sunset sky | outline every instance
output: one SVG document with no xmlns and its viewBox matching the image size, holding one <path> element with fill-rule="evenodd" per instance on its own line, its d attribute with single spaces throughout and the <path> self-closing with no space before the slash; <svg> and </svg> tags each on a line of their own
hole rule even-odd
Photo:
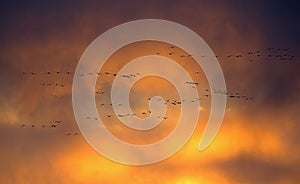
<svg viewBox="0 0 300 184">
<path fill-rule="evenodd" d="M 293 0 L 279 1 L 264 0 L 242 1 L 233 0 L 215 1 L 190 0 L 118 1 L 54 1 L 13 1 L 0 3 L 1 42 L 0 49 L 0 183 L 7 184 L 85 183 L 89 184 L 104 183 L 168 183 L 172 184 L 221 183 L 300 183 L 300 74 L 300 23 L 299 3 Z M 227 96 L 227 106 L 223 123 L 217 136 L 210 146 L 202 152 L 198 150 L 199 141 L 207 123 L 211 102 L 209 86 L 205 75 L 193 58 L 186 57 L 190 53 L 166 43 L 154 41 L 142 41 L 125 46 L 111 56 L 101 70 L 102 75 L 97 78 L 96 92 L 95 97 L 99 115 L 113 135 L 131 144 L 147 144 L 156 142 L 164 138 L 174 130 L 180 115 L 180 105 L 168 104 L 166 119 L 157 127 L 149 131 L 138 131 L 130 129 L 120 123 L 111 106 L 110 91 L 114 77 L 123 66 L 139 56 L 158 55 L 172 59 L 183 67 L 199 85 L 193 86 L 197 89 L 200 99 L 200 115 L 196 129 L 190 140 L 176 154 L 165 160 L 150 165 L 138 166 L 123 165 L 105 158 L 91 147 L 82 136 L 75 120 L 72 104 L 72 88 L 73 76 L 80 57 L 91 42 L 104 32 L 117 25 L 139 19 L 162 19 L 176 22 L 189 28 L 201 36 L 215 53 L 223 70 L 228 92 L 237 93 L 241 98 Z M 159 95 L 167 99 L 179 99 L 178 93 L 173 85 L 166 80 L 154 76 L 141 79 L 133 87 L 130 94 L 130 104 L 134 113 L 143 119 L 149 115 L 148 98 Z M 80 77 L 89 77 L 96 74 L 85 73 Z M 87 120 L 95 117 L 86 117 Z"/>
</svg>

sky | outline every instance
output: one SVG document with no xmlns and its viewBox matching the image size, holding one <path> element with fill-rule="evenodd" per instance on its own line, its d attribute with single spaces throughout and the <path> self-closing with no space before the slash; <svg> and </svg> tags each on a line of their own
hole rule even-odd
<svg viewBox="0 0 300 184">
<path fill-rule="evenodd" d="M 217 1 L 188 0 L 144 1 L 73 1 L 19 1 L 1 2 L 0 20 L 1 28 L 0 41 L 0 183 L 16 183 L 20 184 L 37 183 L 174 183 L 183 184 L 206 183 L 300 183 L 300 141 L 299 137 L 300 125 L 299 111 L 300 107 L 300 79 L 299 75 L 300 25 L 299 3 L 293 0 L 279 1 L 264 0 L 242 1 L 231 0 Z M 72 83 L 76 66 L 81 56 L 90 43 L 100 35 L 111 28 L 129 21 L 148 18 L 174 21 L 189 28 L 201 36 L 215 53 L 223 70 L 228 92 L 239 94 L 235 96 L 227 94 L 227 105 L 223 122 L 219 132 L 210 146 L 201 152 L 197 148 L 207 122 L 210 111 L 211 93 L 204 73 L 192 58 L 187 58 L 188 52 L 167 43 L 151 41 L 143 41 L 125 46 L 112 55 L 100 71 L 102 75 L 98 77 L 95 90 L 101 94 L 95 94 L 98 112 L 106 127 L 118 138 L 132 144 L 147 144 L 159 141 L 172 132 L 180 115 L 180 105 L 168 104 L 166 117 L 159 126 L 148 132 L 131 130 L 127 128 L 119 122 L 111 107 L 110 91 L 114 76 L 125 64 L 138 57 L 148 55 L 159 55 L 172 59 L 186 69 L 199 85 L 190 85 L 199 91 L 200 103 L 200 114 L 197 126 L 190 140 L 173 156 L 157 163 L 141 166 L 132 166 L 117 163 L 106 158 L 97 152 L 86 142 L 77 125 L 72 106 Z M 157 95 L 173 100 L 179 97 L 175 87 L 166 80 L 156 77 L 146 77 L 136 83 L 130 92 L 130 104 L 134 113 L 141 118 L 149 116 L 148 98 Z M 87 73 L 80 77 L 88 77 L 95 74 Z M 86 117 L 87 120 L 95 117 Z"/>
</svg>

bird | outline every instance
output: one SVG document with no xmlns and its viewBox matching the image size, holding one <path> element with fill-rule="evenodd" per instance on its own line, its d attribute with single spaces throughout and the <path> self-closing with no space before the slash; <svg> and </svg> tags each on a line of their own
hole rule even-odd
<svg viewBox="0 0 300 184">
<path fill-rule="evenodd" d="M 184 83 L 188 84 L 192 84 L 197 85 L 200 83 L 196 82 L 192 82 L 188 81 Z"/>
<path fill-rule="evenodd" d="M 103 90 L 102 92 L 96 91 L 96 94 L 100 94 L 100 95 L 104 94 Z"/>
<path fill-rule="evenodd" d="M 130 75 L 122 75 L 122 77 L 126 78 L 130 78 Z"/>
</svg>

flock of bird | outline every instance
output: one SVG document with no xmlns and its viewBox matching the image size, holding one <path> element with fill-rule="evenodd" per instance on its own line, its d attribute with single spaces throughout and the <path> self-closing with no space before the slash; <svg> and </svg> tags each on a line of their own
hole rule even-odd
<svg viewBox="0 0 300 184">
<path fill-rule="evenodd" d="M 290 52 L 291 48 L 278 48 L 270 47 L 270 48 L 258 50 L 250 50 L 243 53 L 234 54 L 222 55 L 215 55 L 214 57 L 218 58 L 221 61 L 247 61 L 251 62 L 258 61 L 273 61 L 290 62 L 295 61 L 296 56 L 292 55 Z M 181 58 L 190 58 L 193 56 L 190 54 L 177 54 L 176 50 L 177 46 L 172 46 L 168 48 L 170 49 L 167 53 L 159 52 L 154 53 L 157 55 L 162 55 L 177 56 Z M 207 58 L 209 56 L 205 55 L 200 56 L 203 58 Z"/>
<path fill-rule="evenodd" d="M 244 53 L 213 56 L 222 61 L 247 61 L 251 62 L 258 61 L 271 61 L 290 62 L 295 61 L 296 56 L 290 54 L 290 48 L 266 48 L 268 49 L 256 50 L 248 51 Z M 199 98 L 183 99 L 179 100 L 175 99 L 167 99 L 162 102 L 166 105 L 179 106 L 184 103 L 194 103 L 203 100 L 208 99 L 211 95 L 213 93 L 225 95 L 230 99 L 234 99 L 246 101 L 254 100 L 254 98 L 250 96 L 244 95 L 239 92 L 233 92 L 223 91 L 216 89 L 211 90 L 207 89 L 202 89 L 204 93 L 199 94 Z M 73 78 L 74 72 L 70 71 L 49 71 L 43 72 L 23 71 L 21 75 L 34 77 L 43 76 L 60 76 L 69 76 Z M 185 59 L 192 58 L 192 54 L 184 54 L 177 52 L 178 47 L 174 46 L 170 46 L 167 52 L 157 52 L 153 54 L 172 57 L 175 56 Z M 57 120 L 47 125 L 39 125 L 35 124 L 25 123 L 20 124 L 20 128 L 44 128 L 55 129 L 59 127 L 62 122 L 61 120 Z M 108 118 L 112 118 L 114 117 L 125 118 L 130 117 L 138 115 L 145 116 L 149 116 L 152 112 L 149 110 L 145 110 L 139 113 L 115 114 L 117 115 L 109 114 L 104 115 Z M 79 73 L 80 77 L 94 76 L 109 77 L 115 77 L 119 74 L 114 72 L 109 71 L 100 72 L 92 73 L 92 72 L 80 74 Z M 48 87 L 58 87 L 62 88 L 67 85 L 62 83 L 56 82 L 42 82 L 39 86 Z M 130 74 L 122 74 L 121 77 L 131 79 L 137 77 L 142 74 L 138 73 L 132 73 Z M 196 89 L 200 82 L 190 81 L 184 81 L 186 85 Z M 96 90 L 95 94 L 102 96 L 109 94 L 108 92 L 100 90 Z M 77 136 L 80 134 L 77 132 L 67 132 L 65 136 Z M 98 107 L 112 106 L 112 103 L 100 103 Z M 157 116 L 157 118 L 164 120 L 169 118 L 165 116 Z M 195 75 L 199 75 L 203 72 L 197 71 L 194 72 Z M 89 117 L 85 117 L 88 119 L 98 120 L 97 118 Z M 202 58 L 209 57 L 204 55 L 203 55 Z M 144 100 L 150 100 L 150 97 Z M 117 105 L 121 106 L 124 104 L 119 104 Z"/>
<path fill-rule="evenodd" d="M 116 117 L 123 118 L 136 116 L 138 114 L 134 113 L 128 113 L 126 114 L 117 114 Z M 151 114 L 153 112 L 149 111 L 145 111 L 141 113 L 142 115 L 147 116 Z M 96 121 L 99 119 L 96 117 L 91 117 L 87 116 L 86 119 L 90 120 L 94 120 Z M 156 118 L 165 120 L 169 118 L 166 116 L 156 116 Z M 113 118 L 114 116 L 113 114 L 109 114 L 105 116 L 108 118 Z"/>
<path fill-rule="evenodd" d="M 238 59 L 242 61 L 248 61 L 252 62 L 259 61 L 274 61 L 278 60 L 284 62 L 292 61 L 296 61 L 296 56 L 291 54 L 290 52 L 291 48 L 278 48 L 270 47 L 270 48 L 258 50 L 250 50 L 243 53 L 234 54 L 222 55 L 216 55 L 213 57 L 220 58 L 220 61 L 237 61 L 234 59 Z M 71 71 L 54 71 L 38 72 L 28 71 L 24 71 L 23 70 L 22 75 L 29 75 L 33 76 L 42 75 L 68 75 L 72 76 L 73 72 Z M 190 54 L 177 54 L 176 50 L 177 46 L 170 46 L 168 52 L 157 52 L 153 54 L 160 55 L 165 55 L 174 56 L 178 55 L 181 58 L 190 58 L 193 56 Z M 98 72 L 94 73 L 90 72 L 82 74 L 79 74 L 81 77 L 94 75 L 103 76 L 117 76 L 117 73 L 115 73 L 106 71 L 104 72 Z M 138 73 L 134 74 L 122 75 L 122 77 L 130 78 L 135 77 L 141 73 Z M 205 58 L 209 56 L 203 55 L 200 57 Z"/>
<path fill-rule="evenodd" d="M 65 85 L 66 84 L 54 83 L 42 83 L 41 86 L 49 87 L 53 86 L 52 87 L 56 86 L 54 87 L 62 87 L 62 89 Z"/>
<path fill-rule="evenodd" d="M 248 51 L 242 54 L 232 54 L 221 56 L 214 56 L 221 61 L 247 61 L 251 62 L 258 61 L 280 61 L 285 63 L 295 61 L 296 56 L 289 54 L 290 48 L 275 48 L 271 47 L 266 49 Z M 59 76 L 63 75 L 68 76 L 73 76 L 74 72 L 68 71 L 62 72 L 64 71 L 56 71 L 38 72 L 28 71 L 30 72 L 23 71 L 21 75 L 38 76 Z M 95 75 L 98 76 L 102 76 L 115 77 L 119 74 L 117 73 L 106 71 L 102 72 L 90 72 L 82 74 L 78 74 L 82 77 L 91 76 Z M 60 87 L 62 88 L 66 86 L 66 84 L 58 83 L 44 82 L 39 85 L 45 87 Z M 177 54 L 175 53 L 176 47 L 172 45 L 167 53 L 158 52 L 154 54 L 160 55 L 164 55 L 163 54 L 172 56 Z M 120 76 L 128 79 L 137 77 L 141 73 L 136 73 L 132 74 L 124 74 Z M 182 58 L 187 58 L 192 57 L 191 53 L 186 55 L 178 54 Z M 185 82 L 188 84 L 198 84 L 198 82 Z M 235 96 L 231 95 L 230 98 L 239 98 L 239 96 Z M 195 74 L 197 75 L 202 72 L 196 71 Z M 203 55 L 202 58 L 209 57 L 204 55 Z"/>
<path fill-rule="evenodd" d="M 62 120 L 56 120 L 48 124 L 41 124 L 43 125 L 38 124 L 26 123 L 21 123 L 19 126 L 19 127 L 24 128 L 34 128 L 51 129 L 55 129 L 59 127 L 63 122 Z M 77 136 L 80 134 L 77 132 L 68 132 L 67 131 L 66 136 Z"/>
<path fill-rule="evenodd" d="M 204 93 L 198 94 L 199 96 L 194 98 L 184 99 L 179 99 L 181 100 L 175 99 L 164 99 L 163 104 L 166 105 L 175 106 L 179 106 L 184 103 L 194 103 L 208 99 L 211 95 L 211 93 L 217 94 L 224 95 L 231 99 L 235 99 L 239 100 L 248 101 L 254 100 L 254 97 L 249 96 L 239 93 L 241 92 L 236 92 L 224 91 L 215 89 L 214 88 L 212 92 L 210 89 L 203 89 Z M 148 116 L 152 113 L 150 110 L 144 110 L 144 111 L 132 113 L 122 114 L 116 114 L 117 117 L 121 118 L 125 118 L 135 116 L 135 115 Z M 112 107 L 112 103 L 100 103 L 98 107 L 103 108 L 108 106 Z M 96 91 L 96 94 L 103 96 L 103 95 L 108 94 L 110 94 L 104 91 Z M 158 119 L 165 119 L 165 121 L 168 117 L 161 116 L 157 116 Z M 184 82 L 188 85 L 197 85 L 200 83 L 190 83 Z M 111 114 L 107 114 L 106 116 L 107 118 L 111 118 L 115 115 Z M 87 119 L 91 119 L 98 120 L 97 118 L 87 117 Z M 143 99 L 149 101 L 150 101 L 152 97 L 147 97 L 149 98 Z M 123 104 L 116 104 L 119 106 L 123 106 Z M 157 102 L 162 100 L 163 99 L 158 99 Z M 101 108 L 100 111 L 101 113 Z"/>
</svg>

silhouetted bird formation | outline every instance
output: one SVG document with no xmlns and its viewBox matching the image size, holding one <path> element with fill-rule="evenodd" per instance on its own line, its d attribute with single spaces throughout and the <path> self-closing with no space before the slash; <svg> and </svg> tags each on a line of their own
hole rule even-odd
<svg viewBox="0 0 300 184">
<path fill-rule="evenodd" d="M 246 62 L 261 62 L 265 61 L 267 62 L 271 61 L 285 63 L 295 62 L 298 57 L 290 53 L 291 48 L 278 48 L 270 47 L 270 48 L 258 50 L 250 50 L 243 53 L 231 54 L 214 56 L 221 62 L 233 62 L 237 61 Z M 228 99 L 246 101 L 254 100 L 254 97 L 242 94 L 241 92 L 223 91 L 216 89 L 211 90 L 209 89 L 200 89 L 200 81 L 184 81 L 184 83 L 187 87 L 198 88 L 198 97 L 192 97 L 188 99 L 165 99 L 163 100 L 159 99 L 156 101 L 163 103 L 164 105 L 179 106 L 185 103 L 195 103 L 204 100 L 208 100 L 213 95 L 226 95 Z M 54 76 L 60 76 L 72 77 L 75 72 L 69 71 L 44 71 L 40 72 L 34 71 L 23 71 L 21 74 L 25 76 L 32 77 L 44 76 L 48 78 Z M 189 61 L 192 56 L 191 54 L 184 54 L 175 46 L 171 46 L 165 51 L 158 51 L 153 53 L 156 55 L 174 57 L 178 57 L 180 61 Z M 37 129 L 41 128 L 46 129 L 57 129 L 63 124 L 64 124 L 62 120 L 56 120 L 50 123 L 41 125 L 32 123 L 21 123 L 20 128 L 32 128 Z M 99 117 L 109 118 L 109 119 L 117 117 L 120 118 L 129 118 L 138 115 L 144 117 L 152 114 L 151 110 L 144 110 L 144 111 L 132 113 L 114 115 L 105 111 L 106 113 Z M 113 78 L 119 74 L 111 71 L 104 71 L 102 72 L 88 72 L 79 74 L 79 77 L 87 77 L 92 76 Z M 69 84 L 57 82 L 41 81 L 40 86 L 47 88 L 55 87 L 62 88 Z M 103 98 L 108 99 L 109 91 L 104 91 L 101 89 L 94 91 L 98 98 Z M 138 77 L 142 73 L 130 73 L 126 74 L 120 74 L 120 77 L 130 80 Z M 106 101 L 98 104 L 97 106 L 103 108 L 112 106 L 112 104 Z M 77 136 L 80 134 L 76 132 L 68 131 L 65 136 Z M 91 117 L 87 116 L 86 119 L 91 120 L 98 121 L 98 117 Z M 194 75 L 197 76 L 204 73 L 201 71 L 194 71 Z M 158 119 L 167 120 L 168 116 L 157 116 Z M 202 54 L 201 58 L 208 58 L 208 62 L 209 60 L 208 56 Z M 151 101 L 151 96 L 146 99 Z M 123 104 L 116 104 L 119 106 L 123 106 Z"/>
<path fill-rule="evenodd" d="M 31 123 L 21 123 L 19 126 L 22 128 L 33 128 L 37 129 L 39 128 L 46 129 L 44 128 L 53 129 L 57 129 L 62 122 L 63 124 L 63 121 L 61 120 L 56 120 L 54 121 L 49 123 L 48 125 L 44 124 L 40 125 L 40 123 L 33 124 Z M 75 136 L 80 135 L 76 132 L 72 133 L 72 134 L 68 132 L 66 135 L 70 135 L 71 137 L 71 135 Z"/>
<path fill-rule="evenodd" d="M 291 48 L 277 48 L 271 47 L 266 49 L 256 50 L 247 51 L 243 53 L 223 55 L 213 56 L 220 59 L 218 60 L 221 61 L 243 61 L 247 62 L 262 61 L 280 61 L 284 63 L 289 62 L 296 61 L 296 56 L 290 53 Z M 35 76 L 42 75 L 64 75 L 68 76 L 74 73 L 70 71 L 53 71 L 41 72 L 27 71 L 23 71 L 22 74 L 25 75 Z M 105 72 L 100 72 L 92 73 L 90 72 L 82 74 L 79 74 L 81 77 L 95 75 L 110 76 L 114 77 L 117 76 L 117 73 L 110 72 L 108 71 L 103 71 Z M 176 50 L 176 46 L 171 46 L 169 51 L 164 54 L 167 55 L 176 56 L 177 54 Z M 140 74 L 138 73 L 134 74 L 122 75 L 122 77 L 129 78 L 133 78 Z M 178 56 L 181 58 L 188 58 L 193 56 L 190 54 L 180 54 L 179 52 Z M 155 55 L 163 55 L 164 52 L 156 52 Z M 209 56 L 204 55 L 200 56 L 203 58 L 207 58 Z M 238 59 L 240 60 L 235 60 Z"/>
</svg>

